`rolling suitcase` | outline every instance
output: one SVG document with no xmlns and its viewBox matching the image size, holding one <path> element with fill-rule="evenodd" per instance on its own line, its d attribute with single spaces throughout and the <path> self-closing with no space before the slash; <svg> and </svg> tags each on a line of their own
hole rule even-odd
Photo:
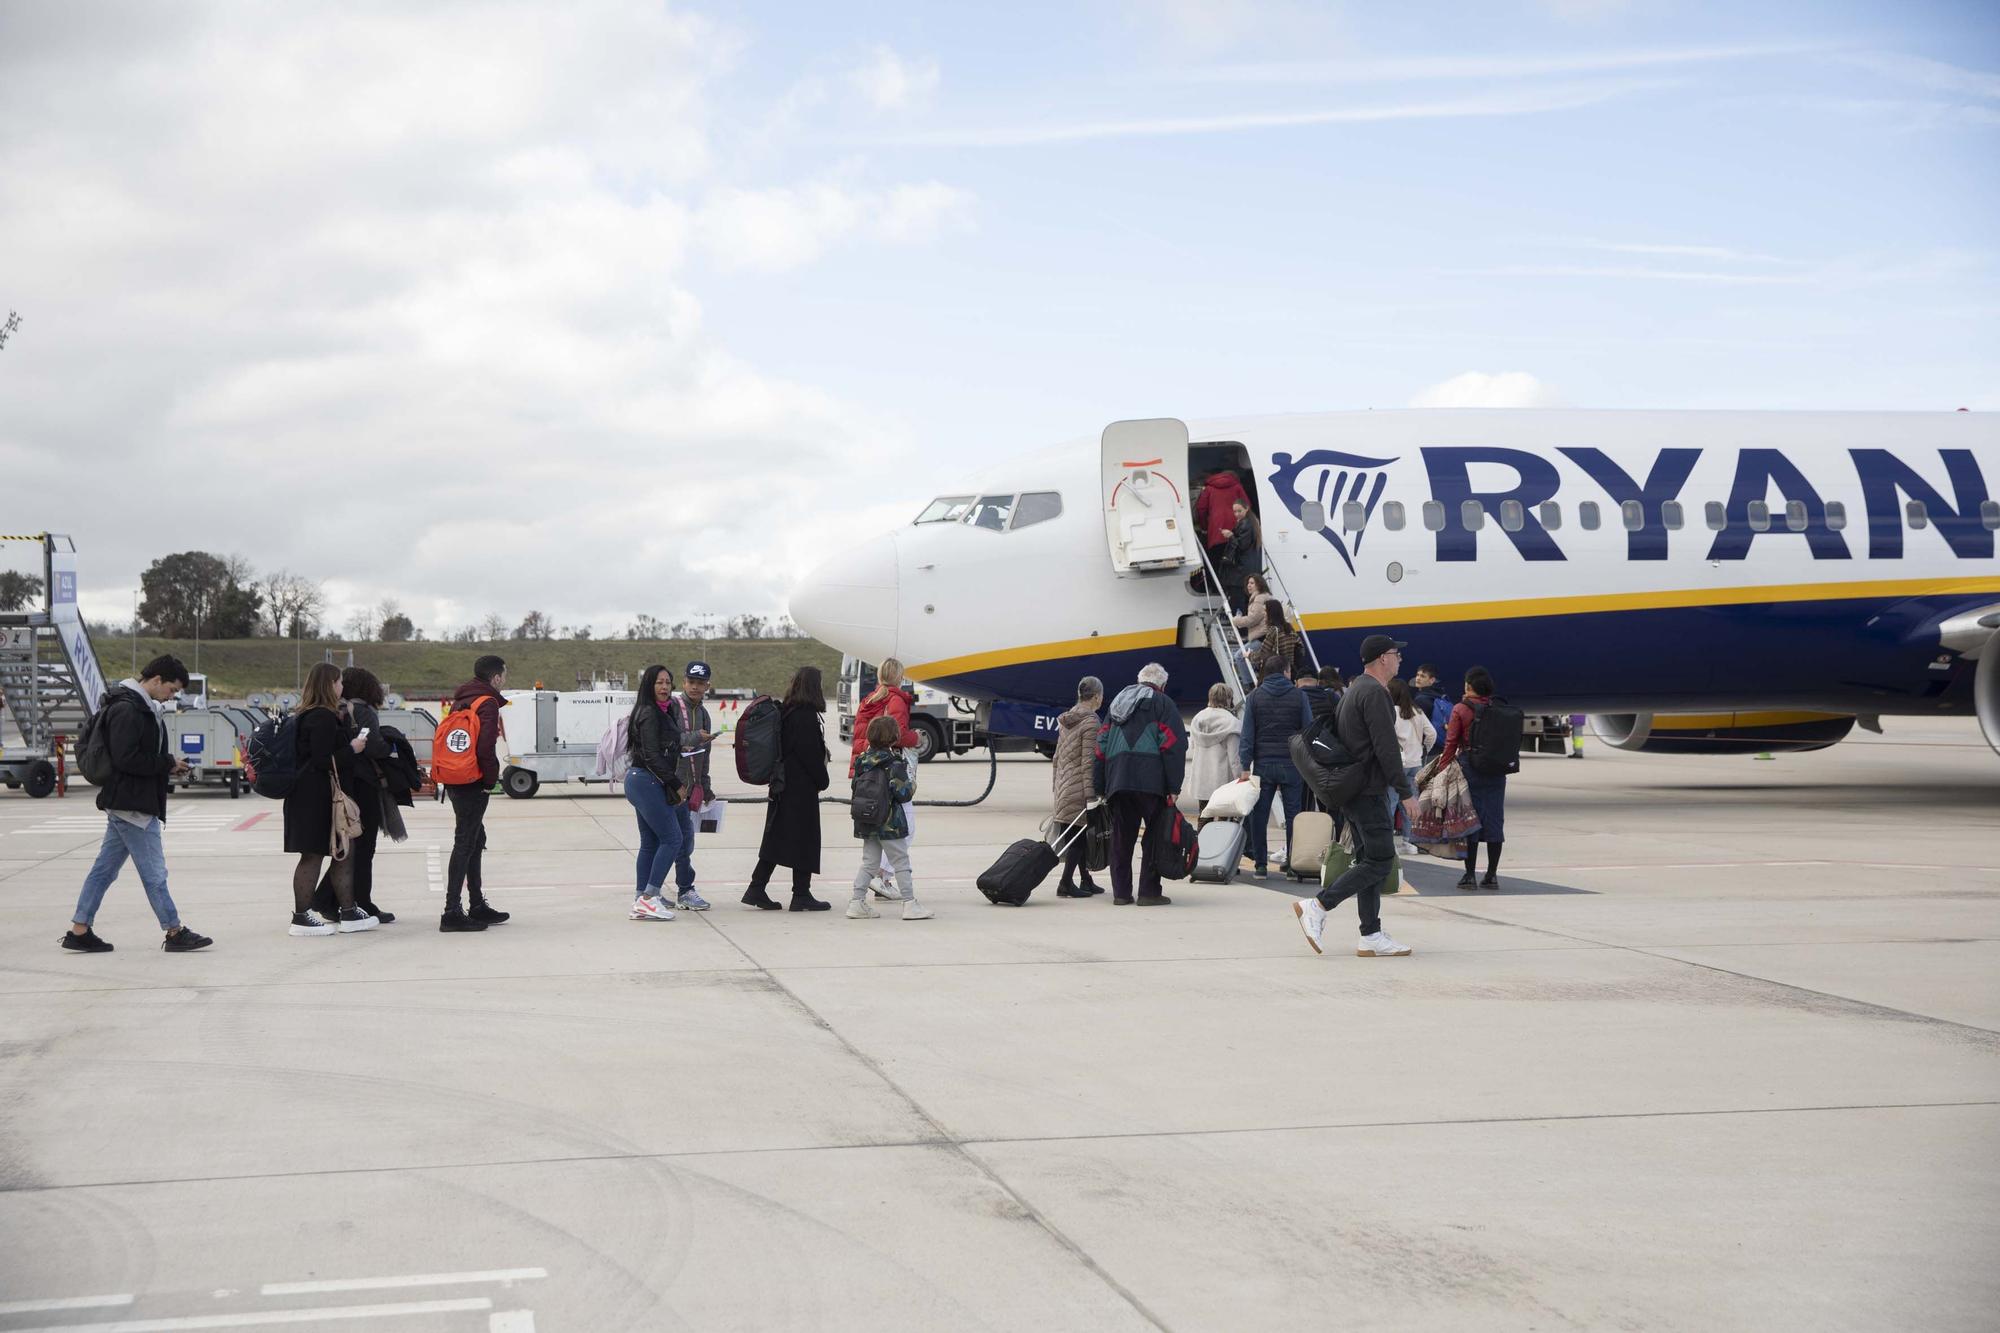
<svg viewBox="0 0 2000 1333">
<path fill-rule="evenodd" d="M 1198 835 L 1198 858 L 1191 877 L 1196 880 L 1223 883 L 1232 881 L 1240 867 L 1246 835 L 1246 826 L 1239 820 L 1217 818 L 1203 825 Z"/>
<path fill-rule="evenodd" d="M 1056 837 L 1056 846 L 1042 838 L 1018 840 L 1005 850 L 997 861 L 976 879 L 976 886 L 991 904 L 1017 907 L 1025 904 L 1031 894 L 1057 865 L 1070 840 L 1082 834 L 1089 813 L 1088 810 Z"/>
<path fill-rule="evenodd" d="M 1323 811 L 1300 812 L 1294 819 L 1285 869 L 1288 874 L 1299 880 L 1319 880 L 1327 851 L 1334 841 L 1333 816 Z"/>
</svg>

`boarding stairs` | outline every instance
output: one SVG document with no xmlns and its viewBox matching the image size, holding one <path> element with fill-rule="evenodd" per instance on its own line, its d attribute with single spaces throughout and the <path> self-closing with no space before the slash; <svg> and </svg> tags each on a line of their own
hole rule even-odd
<svg viewBox="0 0 2000 1333">
<path fill-rule="evenodd" d="M 107 684 L 77 604 L 74 545 L 67 536 L 39 533 L 31 537 L 0 536 L 0 542 L 35 542 L 42 546 L 43 591 L 38 603 L 19 611 L 0 612 L 0 692 L 23 749 L 54 759 L 58 738 L 73 739 L 100 702 Z"/>
<path fill-rule="evenodd" d="M 1234 702 L 1239 706 L 1249 691 L 1255 687 L 1255 674 L 1250 666 L 1247 645 L 1234 623 L 1226 596 L 1220 594 L 1221 581 L 1204 548 L 1200 556 L 1209 592 L 1202 597 L 1197 611 L 1211 652 L 1216 660 L 1222 681 L 1230 687 Z"/>
</svg>

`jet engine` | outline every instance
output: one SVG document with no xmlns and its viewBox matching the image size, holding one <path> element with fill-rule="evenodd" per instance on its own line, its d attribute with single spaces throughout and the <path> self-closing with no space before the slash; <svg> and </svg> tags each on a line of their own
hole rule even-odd
<svg viewBox="0 0 2000 1333">
<path fill-rule="evenodd" d="M 1706 754 L 1746 754 L 1811 751 L 1826 748 L 1845 738 L 1857 721 L 1853 715 L 1810 712 L 1741 711 L 1693 714 L 1661 714 L 1645 713 L 1595 715 L 1589 720 L 1598 738 L 1615 749 L 1655 753 Z"/>
<path fill-rule="evenodd" d="M 2000 632 L 1996 632 L 1984 647 L 1979 659 L 1974 679 L 1974 690 L 1976 714 L 1984 737 L 1995 752 L 2000 752 Z"/>
</svg>

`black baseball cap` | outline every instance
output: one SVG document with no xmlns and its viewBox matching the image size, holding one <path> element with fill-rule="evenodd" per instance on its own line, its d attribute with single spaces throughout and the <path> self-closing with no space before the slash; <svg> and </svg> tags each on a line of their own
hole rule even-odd
<svg viewBox="0 0 2000 1333">
<path fill-rule="evenodd" d="M 686 679 L 708 681 L 712 676 L 711 667 L 704 661 L 695 661 L 688 664 L 686 670 Z"/>
<path fill-rule="evenodd" d="M 1360 648 L 1360 662 L 1365 666 L 1390 650 L 1400 650 L 1408 646 L 1406 642 L 1397 640 L 1386 634 L 1372 634 L 1363 639 Z"/>
</svg>

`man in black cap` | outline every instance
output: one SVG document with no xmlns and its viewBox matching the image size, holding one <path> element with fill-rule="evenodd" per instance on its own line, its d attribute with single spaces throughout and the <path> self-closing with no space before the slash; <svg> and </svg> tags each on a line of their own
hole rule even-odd
<svg viewBox="0 0 2000 1333">
<path fill-rule="evenodd" d="M 1391 786 L 1399 792 L 1413 819 L 1416 812 L 1410 780 L 1404 771 L 1394 724 L 1394 709 L 1385 684 L 1396 675 L 1405 643 L 1383 634 L 1371 634 L 1361 642 L 1362 674 L 1352 679 L 1341 696 L 1335 721 L 1340 742 L 1367 773 L 1360 790 L 1340 811 L 1356 834 L 1356 859 L 1349 869 L 1316 896 L 1296 900 L 1293 911 L 1314 952 L 1322 952 L 1322 935 L 1329 912 L 1350 896 L 1356 897 L 1361 935 L 1356 954 L 1363 957 L 1405 956 L 1412 951 L 1383 932 L 1380 916 L 1381 889 L 1394 862 L 1395 853 L 1389 808 L 1382 795 Z"/>
<path fill-rule="evenodd" d="M 677 771 L 685 799 L 671 808 L 682 828 L 681 850 L 675 866 L 678 908 L 685 911 L 705 911 L 711 905 L 698 894 L 692 858 L 699 817 L 694 796 L 699 793 L 701 805 L 713 798 L 709 753 L 714 739 L 712 719 L 703 701 L 712 683 L 712 669 L 704 660 L 687 664 L 683 689 L 675 697 L 680 710 L 682 749 Z"/>
</svg>

